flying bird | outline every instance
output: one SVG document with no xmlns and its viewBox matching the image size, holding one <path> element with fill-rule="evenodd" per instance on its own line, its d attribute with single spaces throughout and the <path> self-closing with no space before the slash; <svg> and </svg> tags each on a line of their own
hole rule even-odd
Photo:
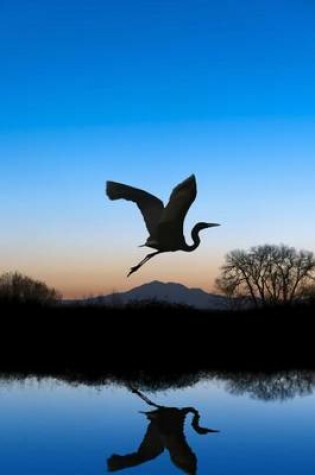
<svg viewBox="0 0 315 475">
<path fill-rule="evenodd" d="M 193 252 L 200 244 L 199 232 L 206 228 L 220 226 L 216 223 L 199 222 L 192 229 L 191 235 L 193 242 L 192 246 L 186 243 L 183 232 L 183 226 L 185 217 L 197 194 L 196 180 L 195 175 L 192 175 L 176 186 L 171 193 L 168 204 L 164 207 L 163 202 L 155 196 L 143 190 L 139 189 L 123 184 L 111 181 L 107 181 L 106 186 L 106 194 L 110 200 L 124 199 L 136 203 L 141 212 L 147 228 L 149 235 L 145 243 L 141 247 L 146 246 L 157 250 L 147 255 L 141 262 L 131 268 L 127 276 L 128 277 L 153 257 L 164 252 L 173 252 L 178 251 Z"/>
</svg>

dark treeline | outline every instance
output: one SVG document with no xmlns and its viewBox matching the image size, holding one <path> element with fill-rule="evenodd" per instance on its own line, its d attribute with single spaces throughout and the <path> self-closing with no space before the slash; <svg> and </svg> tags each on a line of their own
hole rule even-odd
<svg viewBox="0 0 315 475">
<path fill-rule="evenodd" d="M 83 379 L 100 379 L 109 375 L 124 376 L 144 372 L 154 377 L 189 372 L 194 373 L 211 370 L 238 371 L 272 371 L 298 368 L 315 369 L 315 303 L 299 305 L 275 307 L 229 312 L 198 311 L 187 307 L 151 303 L 130 305 L 122 308 L 95 306 L 38 305 L 16 304 L 12 302 L 0 305 L 1 319 L 0 372 L 46 375 L 82 375 Z"/>
<path fill-rule="evenodd" d="M 254 372 L 213 370 L 203 371 L 191 371 L 181 368 L 175 372 L 163 373 L 150 370 L 143 370 L 114 373 L 107 372 L 97 374 L 60 372 L 55 377 L 71 385 L 85 384 L 98 387 L 109 384 L 114 384 L 131 388 L 138 388 L 142 390 L 154 392 L 171 388 L 185 388 L 196 384 L 201 381 L 219 380 L 224 383 L 225 391 L 235 395 L 248 395 L 253 398 L 268 401 L 280 400 L 284 401 L 299 396 L 312 395 L 315 391 L 315 370 L 291 370 Z M 23 381 L 28 374 L 24 373 L 0 372 L 0 382 L 7 383 L 11 381 Z M 35 376 L 40 380 L 52 374 L 41 372 Z"/>
</svg>

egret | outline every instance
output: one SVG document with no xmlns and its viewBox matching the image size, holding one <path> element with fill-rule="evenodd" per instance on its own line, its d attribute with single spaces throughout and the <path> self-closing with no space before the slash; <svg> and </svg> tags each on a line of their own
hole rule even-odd
<svg viewBox="0 0 315 475">
<path fill-rule="evenodd" d="M 196 180 L 195 175 L 191 175 L 186 179 L 174 188 L 170 196 L 168 204 L 164 207 L 163 202 L 155 196 L 143 190 L 139 189 L 123 184 L 111 181 L 107 181 L 106 186 L 106 194 L 110 200 L 124 199 L 136 203 L 141 212 L 145 222 L 149 235 L 145 244 L 139 247 L 146 246 L 157 250 L 147 255 L 141 262 L 131 268 L 127 276 L 128 277 L 135 272 L 150 259 L 157 255 L 162 253 L 179 251 L 192 252 L 199 246 L 200 242 L 199 234 L 202 229 L 218 226 L 221 224 L 215 223 L 198 222 L 192 229 L 191 235 L 193 242 L 192 246 L 186 243 L 183 232 L 183 226 L 185 217 L 197 194 Z"/>
<path fill-rule="evenodd" d="M 114 454 L 107 459 L 108 472 L 112 472 L 140 465 L 154 459 L 164 452 L 165 449 L 169 452 L 170 458 L 174 465 L 185 473 L 191 475 L 197 475 L 197 457 L 186 440 L 185 431 L 185 422 L 186 416 L 190 413 L 194 414 L 191 425 L 197 434 L 204 435 L 210 433 L 216 433 L 220 431 L 199 426 L 200 413 L 193 407 L 185 407 L 181 409 L 176 407 L 161 406 L 153 402 L 137 389 L 128 384 L 130 390 L 149 405 L 154 407 L 154 410 L 141 412 L 146 416 L 149 422 L 146 432 L 141 443 L 136 451 L 124 455 Z"/>
</svg>

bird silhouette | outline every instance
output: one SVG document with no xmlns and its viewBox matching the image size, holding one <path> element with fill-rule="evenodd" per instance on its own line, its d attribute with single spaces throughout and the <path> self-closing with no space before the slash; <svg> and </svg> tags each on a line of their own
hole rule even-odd
<svg viewBox="0 0 315 475">
<path fill-rule="evenodd" d="M 136 203 L 141 212 L 145 222 L 149 235 L 145 243 L 139 247 L 147 246 L 158 250 L 154 252 L 146 255 L 144 259 L 136 265 L 131 268 L 127 276 L 128 277 L 153 257 L 164 252 L 171 252 L 180 251 L 192 252 L 199 246 L 200 242 L 199 234 L 201 230 L 220 225 L 216 223 L 199 222 L 192 229 L 191 236 L 193 241 L 193 245 L 188 245 L 185 240 L 183 232 L 183 226 L 185 217 L 197 194 L 196 180 L 195 175 L 192 175 L 176 186 L 171 193 L 168 204 L 164 207 L 163 202 L 155 196 L 143 190 L 139 189 L 123 184 L 111 181 L 107 181 L 106 186 L 106 194 L 110 200 L 124 199 Z"/>
<path fill-rule="evenodd" d="M 197 471 L 197 458 L 187 441 L 184 432 L 184 425 L 186 416 L 191 412 L 193 416 L 191 425 L 196 432 L 201 435 L 218 432 L 217 430 L 200 427 L 199 424 L 200 414 L 194 407 L 186 407 L 181 409 L 174 407 L 161 406 L 153 402 L 137 389 L 129 384 L 129 390 L 155 409 L 151 411 L 143 412 L 149 421 L 149 424 L 143 439 L 137 451 L 124 455 L 112 454 L 107 461 L 108 471 L 112 472 L 136 466 L 154 459 L 161 454 L 165 449 L 169 452 L 170 458 L 174 465 L 185 473 L 191 475 L 196 475 Z"/>
</svg>

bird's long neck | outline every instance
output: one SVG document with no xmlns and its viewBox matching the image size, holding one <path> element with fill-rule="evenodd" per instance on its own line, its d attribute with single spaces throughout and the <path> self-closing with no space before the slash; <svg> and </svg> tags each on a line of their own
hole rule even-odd
<svg viewBox="0 0 315 475">
<path fill-rule="evenodd" d="M 187 407 L 183 409 L 183 410 L 185 414 L 189 413 L 193 413 L 193 418 L 191 424 L 192 427 L 198 434 L 203 435 L 212 432 L 219 432 L 216 430 L 202 427 L 199 425 L 200 415 L 198 411 L 195 408 L 191 407 Z"/>
<path fill-rule="evenodd" d="M 195 250 L 200 244 L 201 241 L 199 235 L 200 231 L 205 228 L 204 227 L 201 223 L 197 223 L 193 228 L 191 232 L 191 236 L 193 241 L 193 244 L 191 245 L 186 244 L 184 250 L 187 252 L 191 252 Z"/>
<path fill-rule="evenodd" d="M 197 433 L 203 433 L 205 429 L 199 426 L 200 415 L 198 411 L 194 408 L 192 407 L 186 407 L 188 408 L 184 408 L 185 413 L 192 413 L 193 415 L 192 423 L 191 424 L 194 429 Z"/>
</svg>

